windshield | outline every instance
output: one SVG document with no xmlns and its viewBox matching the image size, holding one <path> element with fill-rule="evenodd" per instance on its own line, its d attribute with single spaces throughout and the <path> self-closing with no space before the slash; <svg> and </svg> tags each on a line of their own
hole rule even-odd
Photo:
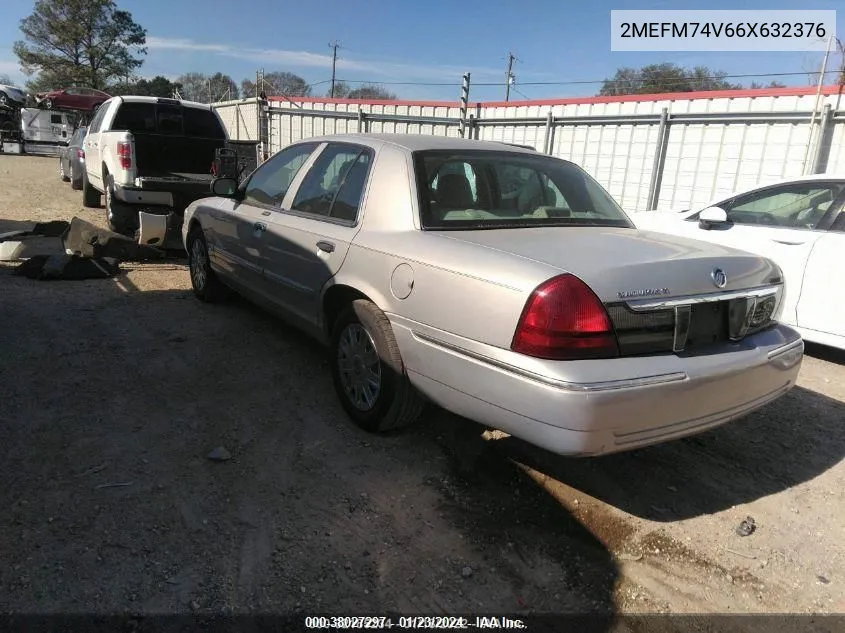
<svg viewBox="0 0 845 633">
<path fill-rule="evenodd" d="M 542 155 L 534 155 L 501 151 L 438 151 L 415 152 L 414 160 L 420 196 L 421 222 L 424 229 L 467 230 L 551 226 L 589 226 L 634 227 L 624 212 L 606 191 L 582 169 L 572 163 Z"/>
</svg>

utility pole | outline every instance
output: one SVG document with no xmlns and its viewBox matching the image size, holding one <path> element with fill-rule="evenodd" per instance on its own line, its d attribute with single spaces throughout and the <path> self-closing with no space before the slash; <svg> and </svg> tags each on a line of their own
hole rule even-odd
<svg viewBox="0 0 845 633">
<path fill-rule="evenodd" d="M 806 169 L 810 151 L 815 131 L 816 114 L 819 109 L 828 61 L 834 36 L 832 35 L 828 37 L 825 55 L 823 58 L 817 89 L 816 98 L 811 116 L 810 123 L 809 138 L 805 150 L 804 160 L 802 166 L 802 174 L 806 174 Z M 822 140 L 819 137 L 819 142 Z"/>
<path fill-rule="evenodd" d="M 337 55 L 337 50 L 341 45 L 336 41 L 333 42 L 328 45 L 333 50 L 332 59 L 332 66 L 331 89 L 330 96 L 333 98 L 335 95 L 336 67 Z"/>
<path fill-rule="evenodd" d="M 505 101 L 509 101 L 510 87 L 514 77 L 512 70 L 513 64 L 518 59 L 510 51 L 508 54 L 508 65 L 506 73 L 506 84 Z"/>
</svg>

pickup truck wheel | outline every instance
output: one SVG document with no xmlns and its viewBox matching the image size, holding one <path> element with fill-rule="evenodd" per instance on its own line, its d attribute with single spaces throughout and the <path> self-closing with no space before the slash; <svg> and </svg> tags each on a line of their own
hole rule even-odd
<svg viewBox="0 0 845 633">
<path fill-rule="evenodd" d="M 137 220 L 137 211 L 130 205 L 125 204 L 115 199 L 114 194 L 110 186 L 107 186 L 104 195 L 108 226 L 114 232 L 129 237 L 134 237 L 135 235 Z"/>
<path fill-rule="evenodd" d="M 397 343 L 386 315 L 372 301 L 360 299 L 354 301 L 342 311 L 334 326 L 331 342 L 331 367 L 334 386 L 344 409 L 357 425 L 369 432 L 385 432 L 408 426 L 419 418 L 424 408 L 424 400 L 410 382 L 406 374 Z"/>
<path fill-rule="evenodd" d="M 85 172 L 83 172 L 82 179 L 82 190 L 83 206 L 87 208 L 99 208 L 100 204 L 101 196 L 100 192 L 95 189 L 90 183 Z"/>
<path fill-rule="evenodd" d="M 213 303 L 221 302 L 229 298 L 232 294 L 229 288 L 222 283 L 211 267 L 207 243 L 201 228 L 197 225 L 188 233 L 187 247 L 189 270 L 193 290 L 196 296 L 204 302 Z"/>
<path fill-rule="evenodd" d="M 66 174 L 64 166 L 64 161 L 60 157 L 59 162 L 59 173 L 60 177 L 63 182 L 67 182 L 70 181 L 70 177 Z"/>
</svg>

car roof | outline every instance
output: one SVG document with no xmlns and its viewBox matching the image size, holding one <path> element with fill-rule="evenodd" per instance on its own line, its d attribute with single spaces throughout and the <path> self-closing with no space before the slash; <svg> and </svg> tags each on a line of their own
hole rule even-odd
<svg viewBox="0 0 845 633">
<path fill-rule="evenodd" d="M 763 181 L 754 186 L 739 190 L 719 198 L 721 201 L 739 195 L 778 185 L 784 185 L 793 183 L 798 184 L 806 182 L 838 180 L 845 180 L 845 174 L 815 174 L 804 176 Z"/>
<path fill-rule="evenodd" d="M 127 103 L 150 103 L 155 104 L 161 102 L 166 104 L 176 102 L 186 107 L 196 108 L 206 110 L 213 110 L 213 108 L 208 104 L 184 100 L 180 100 L 150 96 L 128 95 L 122 95 L 111 98 L 116 99 L 121 99 Z"/>
<path fill-rule="evenodd" d="M 347 142 L 367 145 L 374 148 L 384 144 L 389 144 L 411 152 L 430 150 L 481 150 L 490 151 L 494 149 L 516 153 L 522 153 L 535 156 L 539 154 L 536 150 L 516 146 L 508 143 L 497 141 L 487 141 L 418 134 L 387 134 L 354 133 L 329 135 L 304 139 L 300 142 Z"/>
</svg>

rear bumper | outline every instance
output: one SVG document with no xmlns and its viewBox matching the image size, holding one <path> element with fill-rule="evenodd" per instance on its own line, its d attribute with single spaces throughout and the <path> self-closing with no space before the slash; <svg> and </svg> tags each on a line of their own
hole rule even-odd
<svg viewBox="0 0 845 633">
<path fill-rule="evenodd" d="M 782 324 L 755 335 L 719 354 L 683 358 L 673 355 L 627 359 L 627 376 L 611 380 L 563 382 L 552 374 L 532 374 L 492 358 L 484 359 L 469 345 L 465 347 L 390 316 L 411 382 L 434 402 L 455 413 L 506 432 L 560 455 L 592 456 L 630 450 L 695 434 L 744 416 L 785 394 L 795 384 L 803 355 L 803 342 L 796 331 Z M 607 376 L 618 376 L 618 368 L 608 366 Z M 618 363 L 615 359 L 595 362 Z"/>
<path fill-rule="evenodd" d="M 132 186 L 126 186 L 116 185 L 115 190 L 116 198 L 129 204 L 147 206 L 163 206 L 172 208 L 176 212 L 182 213 L 191 202 L 201 198 L 211 196 L 209 180 L 184 180 L 160 178 L 137 178 Z"/>
</svg>

